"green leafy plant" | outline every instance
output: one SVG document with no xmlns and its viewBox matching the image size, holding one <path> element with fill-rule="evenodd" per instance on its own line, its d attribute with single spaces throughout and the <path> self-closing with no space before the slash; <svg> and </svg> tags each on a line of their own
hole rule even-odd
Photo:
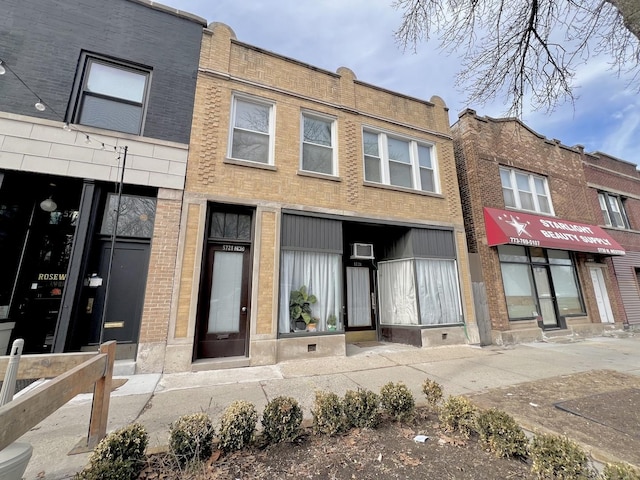
<svg viewBox="0 0 640 480">
<path fill-rule="evenodd" d="M 327 318 L 327 325 L 329 330 L 336 330 L 337 326 L 337 319 L 336 315 L 332 313 Z"/>
<path fill-rule="evenodd" d="M 565 480 L 584 479 L 594 478 L 594 474 L 589 468 L 587 455 L 578 445 L 564 436 L 549 434 L 544 434 L 535 436 L 529 450 L 532 463 L 531 471 L 540 478 L 549 478 Z"/>
<path fill-rule="evenodd" d="M 445 431 L 452 432 L 457 432 L 465 438 L 469 438 L 475 427 L 475 420 L 476 408 L 467 398 L 460 396 L 449 396 L 442 406 L 439 413 L 439 419 Z"/>
<path fill-rule="evenodd" d="M 264 436 L 269 443 L 277 443 L 285 441 L 293 441 L 300 436 L 303 416 L 302 410 L 297 401 L 291 397 L 279 396 L 270 401 L 264 409 L 261 422 L 263 427 L 263 432 Z"/>
<path fill-rule="evenodd" d="M 124 480 L 137 478 L 145 463 L 145 451 L 148 444 L 148 434 L 141 424 L 135 423 L 112 432 L 99 442 L 90 457 L 88 466 L 81 472 L 77 474 L 75 478 L 81 480 Z"/>
<path fill-rule="evenodd" d="M 435 381 L 427 378 L 424 381 L 422 385 L 422 392 L 425 394 L 428 405 L 434 408 L 442 400 L 443 396 L 443 389 L 441 385 Z"/>
<path fill-rule="evenodd" d="M 602 474 L 602 480 L 640 480 L 640 471 L 630 465 L 626 464 L 614 463 L 616 464 L 607 464 L 604 468 Z"/>
<path fill-rule="evenodd" d="M 218 437 L 220 447 L 223 451 L 228 452 L 241 449 L 248 445 L 253 438 L 257 422 L 258 416 L 255 406 L 249 402 L 241 400 L 233 401 L 222 414 Z"/>
<path fill-rule="evenodd" d="M 380 409 L 379 411 L 380 400 L 379 396 L 374 392 L 360 388 L 356 391 L 348 390 L 345 394 L 343 401 L 343 407 L 345 416 L 348 426 L 359 428 L 374 428 L 380 423 Z"/>
<path fill-rule="evenodd" d="M 510 457 L 523 458 L 527 457 L 527 446 L 528 442 L 525 433 L 516 422 L 514 418 L 505 412 L 495 409 L 490 409 L 478 413 L 476 417 L 476 428 L 480 438 L 480 442 L 497 456 L 506 458 Z"/>
<path fill-rule="evenodd" d="M 310 295 L 307 290 L 307 287 L 303 285 L 297 290 L 290 291 L 290 317 L 293 322 L 303 320 L 307 325 L 312 321 L 311 310 L 311 305 L 316 303 L 317 299 L 314 295 Z"/>
<path fill-rule="evenodd" d="M 323 434 L 331 436 L 336 435 L 345 431 L 347 427 L 347 425 L 344 413 L 343 405 L 339 397 L 334 392 L 327 392 L 317 391 L 315 395 L 314 405 L 311 411 L 313 419 L 313 429 L 315 434 Z"/>
<path fill-rule="evenodd" d="M 397 383 L 389 382 L 381 387 L 380 394 L 380 400 L 382 409 L 388 414 L 397 420 L 402 421 L 408 420 L 414 415 L 415 409 L 415 400 L 413 395 L 409 389 L 401 382 Z"/>
<path fill-rule="evenodd" d="M 180 463 L 185 463 L 193 461 L 204 460 L 211 456 L 213 449 L 214 428 L 210 418 L 206 413 L 196 413 L 182 416 L 170 425 L 170 447 Z"/>
</svg>

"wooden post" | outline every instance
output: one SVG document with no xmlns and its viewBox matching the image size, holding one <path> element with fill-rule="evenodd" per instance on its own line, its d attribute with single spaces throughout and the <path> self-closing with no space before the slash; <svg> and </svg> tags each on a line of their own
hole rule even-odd
<svg viewBox="0 0 640 480">
<path fill-rule="evenodd" d="M 87 440 L 87 448 L 92 449 L 106 436 L 106 432 L 108 419 L 113 370 L 116 350 L 116 341 L 110 341 L 100 345 L 100 353 L 108 355 L 104 375 L 95 383 L 91 413 L 90 422 Z"/>
</svg>

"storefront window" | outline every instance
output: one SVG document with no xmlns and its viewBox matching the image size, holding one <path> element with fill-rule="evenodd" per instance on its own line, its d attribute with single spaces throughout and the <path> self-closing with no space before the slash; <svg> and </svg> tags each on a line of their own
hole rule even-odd
<svg viewBox="0 0 640 480">
<path fill-rule="evenodd" d="M 537 317 L 537 312 L 536 299 L 530 265 L 502 263 L 501 265 L 503 282 L 509 317 L 511 319 L 526 318 Z"/>
<path fill-rule="evenodd" d="M 127 237 L 151 238 L 153 234 L 156 206 L 156 199 L 151 197 L 146 197 L 127 195 L 122 195 L 120 203 L 120 213 L 118 219 L 117 235 Z M 101 230 L 101 234 L 110 236 L 113 232 L 116 219 L 118 200 L 117 194 L 110 194 L 105 209 L 103 222 Z"/>
<path fill-rule="evenodd" d="M 414 259 L 406 259 L 379 263 L 378 269 L 380 302 L 380 322 L 384 324 L 407 325 L 418 325 L 418 320 Z"/>
<path fill-rule="evenodd" d="M 576 280 L 573 267 L 569 266 L 552 265 L 550 268 L 554 286 L 556 298 L 558 305 L 559 314 L 563 316 L 581 314 L 585 313 L 582 304 L 580 294 Z"/>
</svg>

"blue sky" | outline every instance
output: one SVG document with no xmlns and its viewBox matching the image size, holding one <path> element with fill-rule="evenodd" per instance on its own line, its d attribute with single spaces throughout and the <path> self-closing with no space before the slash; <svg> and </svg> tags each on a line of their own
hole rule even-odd
<svg viewBox="0 0 640 480">
<path fill-rule="evenodd" d="M 221 22 L 230 26 L 240 41 L 334 72 L 341 66 L 350 68 L 359 80 L 401 93 L 427 100 L 433 95 L 441 96 L 448 105 L 452 124 L 463 109 L 472 107 L 480 115 L 503 117 L 508 109 L 501 99 L 486 105 L 465 105 L 464 96 L 452 83 L 461 63 L 457 55 L 440 52 L 437 39 L 419 45 L 417 53 L 402 50 L 393 37 L 393 33 L 400 23 L 402 14 L 391 6 L 391 0 L 161 0 L 164 4 L 201 16 L 209 22 Z M 522 120 L 533 129 L 546 137 L 558 139 L 565 145 L 583 144 L 587 152 L 601 151 L 630 162 L 640 164 L 640 94 L 628 87 L 631 79 L 619 78 L 609 68 L 607 56 L 591 59 L 577 71 L 575 83 L 578 98 L 573 106 L 569 103 L 558 106 L 553 113 L 527 111 L 526 106 Z"/>
</svg>

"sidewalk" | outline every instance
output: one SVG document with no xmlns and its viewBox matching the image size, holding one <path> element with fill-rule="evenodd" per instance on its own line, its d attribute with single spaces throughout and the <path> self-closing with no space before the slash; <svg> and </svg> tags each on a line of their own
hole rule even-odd
<svg viewBox="0 0 640 480">
<path fill-rule="evenodd" d="M 384 383 L 402 381 L 412 390 L 418 403 L 422 403 L 421 383 L 427 376 L 443 385 L 446 395 L 476 394 L 502 387 L 594 370 L 610 370 L 633 376 L 640 380 L 640 336 L 624 338 L 599 337 L 572 343 L 532 343 L 506 347 L 489 347 L 457 346 L 423 349 L 398 344 L 375 344 L 363 347 L 349 345 L 346 357 L 291 361 L 276 365 L 204 372 L 160 375 L 135 375 L 127 378 L 127 382 L 112 393 L 109 421 L 109 431 L 135 421 L 141 422 L 149 431 L 151 447 L 168 444 L 168 425 L 182 414 L 206 411 L 217 421 L 221 413 L 233 400 L 243 399 L 254 403 L 260 413 L 270 399 L 280 395 L 293 396 L 298 400 L 309 418 L 315 389 L 330 390 L 342 395 L 347 390 L 362 387 L 378 392 Z M 20 439 L 33 445 L 34 452 L 24 478 L 50 480 L 71 477 L 87 463 L 88 454 L 66 455 L 87 433 L 91 402 L 91 394 L 83 394 L 76 397 Z"/>
</svg>

